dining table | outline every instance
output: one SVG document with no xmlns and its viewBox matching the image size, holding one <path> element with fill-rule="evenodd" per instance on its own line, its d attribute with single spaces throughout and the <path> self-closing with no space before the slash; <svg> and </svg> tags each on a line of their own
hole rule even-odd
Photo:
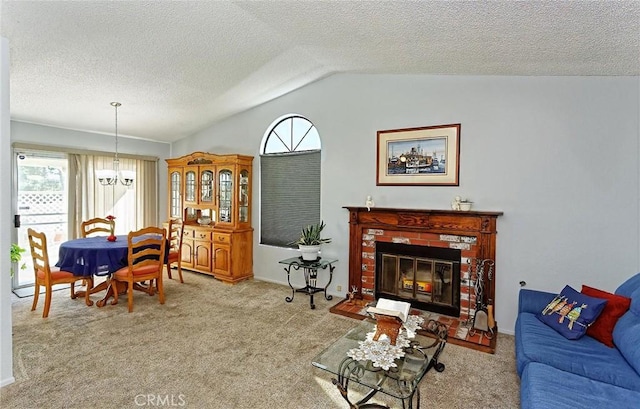
<svg viewBox="0 0 640 409">
<path fill-rule="evenodd" d="M 77 276 L 90 277 L 95 276 L 110 277 L 111 274 L 128 265 L 128 235 L 117 235 L 115 241 L 109 241 L 106 236 L 98 236 L 74 239 L 61 243 L 59 250 L 59 258 L 56 266 L 63 270 L 71 272 Z M 111 280 L 107 279 L 86 290 L 91 294 L 107 290 L 105 297 L 97 302 L 98 307 L 104 306 L 113 294 L 113 289 L 111 285 Z M 149 293 L 149 288 L 137 284 L 133 287 Z M 85 297 L 85 291 L 78 291 L 75 296 Z M 87 306 L 92 306 L 93 302 L 87 296 L 86 300 Z M 126 287 L 117 290 L 119 294 L 126 291 Z M 114 299 L 111 304 L 116 304 Z"/>
</svg>

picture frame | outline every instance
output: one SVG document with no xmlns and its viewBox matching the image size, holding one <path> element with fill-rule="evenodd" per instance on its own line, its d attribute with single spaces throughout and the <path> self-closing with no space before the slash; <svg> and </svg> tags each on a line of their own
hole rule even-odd
<svg viewBox="0 0 640 409">
<path fill-rule="evenodd" d="M 377 170 L 376 185 L 403 186 L 413 185 L 428 186 L 459 186 L 459 171 L 460 137 L 461 123 L 413 128 L 377 131 Z"/>
</svg>

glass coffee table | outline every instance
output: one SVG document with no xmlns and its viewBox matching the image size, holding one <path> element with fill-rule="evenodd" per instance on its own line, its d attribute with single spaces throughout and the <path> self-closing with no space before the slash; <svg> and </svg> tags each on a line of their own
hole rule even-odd
<svg viewBox="0 0 640 409">
<path fill-rule="evenodd" d="M 447 326 L 436 321 L 430 320 L 422 324 L 421 329 L 416 337 L 411 339 L 408 347 L 403 348 L 404 356 L 393 361 L 397 365 L 384 369 L 376 365 L 372 360 L 356 360 L 346 355 L 348 352 L 359 348 L 362 341 L 367 340 L 367 335 L 375 331 L 375 321 L 367 318 L 333 343 L 312 360 L 312 365 L 336 376 L 331 379 L 351 408 L 389 408 L 379 403 L 367 403 L 376 393 L 380 392 L 402 401 L 402 408 L 420 408 L 420 392 L 418 385 L 426 373 L 432 368 L 439 372 L 444 371 L 445 365 L 437 360 L 447 341 Z M 357 402 L 352 402 L 349 397 L 349 382 L 354 382 L 364 387 L 365 392 L 363 397 Z"/>
<path fill-rule="evenodd" d="M 367 403 L 376 393 L 380 392 L 402 401 L 402 408 L 420 408 L 420 393 L 418 385 L 427 372 L 432 368 L 439 372 L 445 370 L 445 365 L 437 360 L 446 344 L 448 328 L 443 324 L 430 320 L 424 323 L 415 338 L 410 339 L 409 346 L 403 348 L 404 356 L 393 360 L 395 366 L 384 369 L 376 364 L 371 360 L 356 360 L 346 355 L 351 351 L 359 349 L 362 341 L 367 340 L 367 335 L 375 330 L 375 320 L 365 319 L 359 325 L 352 329 L 328 347 L 313 359 L 312 365 L 334 375 L 332 381 L 351 408 L 388 408 L 388 406 L 376 403 Z M 364 387 L 357 390 L 365 389 L 364 396 L 357 402 L 352 402 L 349 396 L 349 382 L 354 382 Z"/>
</svg>

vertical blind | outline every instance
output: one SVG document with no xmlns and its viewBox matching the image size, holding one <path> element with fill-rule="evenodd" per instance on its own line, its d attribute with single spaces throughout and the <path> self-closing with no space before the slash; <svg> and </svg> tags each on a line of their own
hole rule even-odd
<svg viewBox="0 0 640 409">
<path fill-rule="evenodd" d="M 273 245 L 283 247 L 295 247 L 289 244 L 299 238 L 303 227 L 320 222 L 320 186 L 321 154 L 319 150 L 308 152 L 264 155 L 260 157 L 261 171 L 261 244 Z"/>
</svg>

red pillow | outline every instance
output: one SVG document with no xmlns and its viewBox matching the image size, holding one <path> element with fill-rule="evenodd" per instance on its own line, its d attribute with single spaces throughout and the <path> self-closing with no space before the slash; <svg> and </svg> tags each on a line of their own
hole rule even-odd
<svg viewBox="0 0 640 409">
<path fill-rule="evenodd" d="M 589 296 L 608 300 L 602 312 L 595 322 L 587 328 L 586 334 L 592 337 L 610 347 L 614 347 L 612 333 L 615 325 L 618 320 L 630 308 L 631 299 L 623 296 L 614 294 L 584 285 L 583 284 L 581 293 Z"/>
</svg>

